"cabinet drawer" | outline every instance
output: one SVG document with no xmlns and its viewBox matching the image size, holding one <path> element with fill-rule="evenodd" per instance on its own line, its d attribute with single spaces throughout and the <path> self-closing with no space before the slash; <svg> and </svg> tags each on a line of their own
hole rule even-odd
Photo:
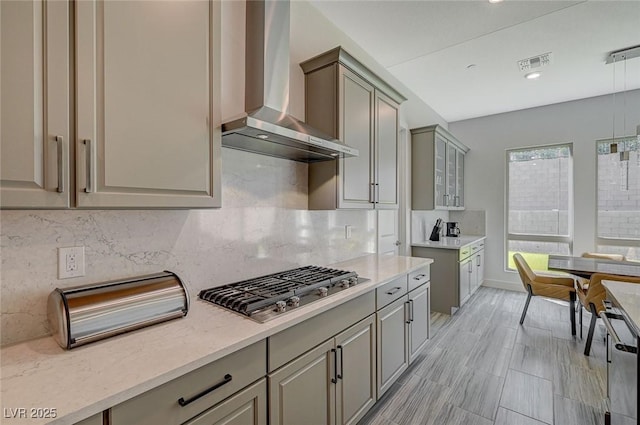
<svg viewBox="0 0 640 425">
<path fill-rule="evenodd" d="M 408 291 L 410 292 L 430 280 L 430 266 L 426 266 L 408 274 Z"/>
<path fill-rule="evenodd" d="M 459 250 L 459 261 L 461 261 L 465 259 L 471 255 L 472 253 L 471 245 L 468 245 Z"/>
<path fill-rule="evenodd" d="M 407 275 L 399 277 L 376 289 L 376 309 L 378 310 L 404 295 L 408 292 Z"/>
<path fill-rule="evenodd" d="M 114 407 L 111 410 L 111 425 L 154 425 L 161 424 L 168 425 L 181 424 L 261 378 L 266 375 L 266 341 L 263 340 L 209 364 Z M 178 400 L 182 398 L 187 401 L 202 392 L 224 382 L 226 376 L 230 376 L 230 380 L 207 394 L 184 406 L 179 405 Z"/>
</svg>

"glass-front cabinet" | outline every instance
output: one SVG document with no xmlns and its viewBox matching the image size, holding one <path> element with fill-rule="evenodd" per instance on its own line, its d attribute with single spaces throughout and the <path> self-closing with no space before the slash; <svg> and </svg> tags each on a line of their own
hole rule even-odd
<svg viewBox="0 0 640 425">
<path fill-rule="evenodd" d="M 469 149 L 455 138 L 452 134 L 438 125 L 435 125 L 411 130 L 412 138 L 411 152 L 412 170 L 412 210 L 431 210 L 435 209 L 454 210 L 461 210 L 465 209 L 464 184 L 464 158 Z"/>
</svg>

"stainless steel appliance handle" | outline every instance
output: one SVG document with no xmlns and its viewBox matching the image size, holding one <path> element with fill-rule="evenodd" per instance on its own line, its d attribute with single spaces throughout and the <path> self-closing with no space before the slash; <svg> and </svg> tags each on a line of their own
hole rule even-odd
<svg viewBox="0 0 640 425">
<path fill-rule="evenodd" d="M 57 144 L 57 175 L 58 183 L 57 192 L 64 193 L 65 191 L 64 170 L 68 167 L 66 167 L 64 151 L 64 140 L 63 136 L 55 135 L 55 140 Z"/>
<path fill-rule="evenodd" d="M 90 139 L 83 139 L 83 143 L 86 147 L 86 183 L 85 192 L 90 193 L 94 192 L 93 184 L 92 167 L 92 144 Z"/>
<path fill-rule="evenodd" d="M 336 382 L 337 384 L 337 379 L 338 375 L 337 370 L 337 350 L 332 348 L 331 351 L 333 353 L 334 359 L 334 375 L 331 379 L 331 382 L 335 384 Z"/>
<path fill-rule="evenodd" d="M 343 350 L 343 346 L 338 344 L 337 349 L 341 350 L 340 351 L 340 374 L 336 375 L 336 378 L 339 379 L 343 379 L 344 375 L 344 369 Z"/>
<path fill-rule="evenodd" d="M 385 293 L 388 295 L 392 295 L 396 293 L 403 288 L 401 287 L 395 287 Z"/>
<path fill-rule="evenodd" d="M 178 400 L 178 404 L 182 407 L 184 407 L 202 397 L 232 381 L 232 375 L 226 374 L 223 379 L 223 380 L 217 383 L 210 388 L 206 389 L 192 397 L 186 400 L 182 397 Z"/>
<path fill-rule="evenodd" d="M 637 354 L 637 347 L 624 344 L 621 340 L 617 334 L 610 321 L 606 311 L 602 311 L 599 315 L 603 322 L 608 332 L 612 339 L 614 345 L 617 350 Z"/>
</svg>

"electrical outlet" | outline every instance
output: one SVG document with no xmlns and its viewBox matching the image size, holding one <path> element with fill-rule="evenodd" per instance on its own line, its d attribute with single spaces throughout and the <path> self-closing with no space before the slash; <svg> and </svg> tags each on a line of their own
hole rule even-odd
<svg viewBox="0 0 640 425">
<path fill-rule="evenodd" d="M 81 276 L 85 276 L 84 253 L 84 247 L 70 247 L 66 248 L 58 248 L 58 278 L 63 279 Z"/>
<path fill-rule="evenodd" d="M 350 225 L 345 225 L 345 239 L 350 239 L 352 235 L 352 226 Z"/>
</svg>

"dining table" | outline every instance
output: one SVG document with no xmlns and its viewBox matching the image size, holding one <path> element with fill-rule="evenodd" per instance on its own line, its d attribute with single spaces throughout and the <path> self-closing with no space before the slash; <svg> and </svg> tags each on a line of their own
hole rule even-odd
<svg viewBox="0 0 640 425">
<path fill-rule="evenodd" d="M 602 273 L 625 276 L 640 277 L 640 262 L 628 261 L 621 261 L 599 258 L 591 258 L 556 255 L 549 255 L 548 260 L 548 268 L 549 270 L 566 272 L 581 277 L 588 279 L 595 273 Z"/>
</svg>

